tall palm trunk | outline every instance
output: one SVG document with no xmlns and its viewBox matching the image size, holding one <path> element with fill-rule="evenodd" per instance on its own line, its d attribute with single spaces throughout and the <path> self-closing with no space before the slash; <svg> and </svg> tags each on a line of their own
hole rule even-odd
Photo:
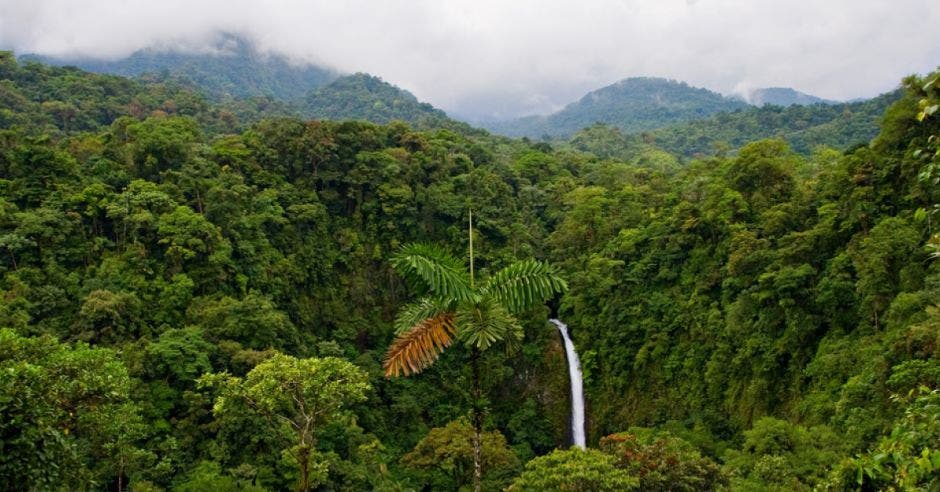
<svg viewBox="0 0 940 492">
<path fill-rule="evenodd" d="M 482 435 L 483 419 L 482 394 L 479 363 L 480 351 L 478 347 L 474 346 L 471 353 L 472 373 L 472 394 L 473 402 L 472 406 L 474 433 L 472 441 L 474 464 L 473 487 L 475 492 L 480 492 L 482 485 Z M 473 226 L 472 206 L 469 211 L 468 231 L 469 235 L 470 279 L 471 289 L 474 284 Z"/>
<path fill-rule="evenodd" d="M 455 337 L 466 335 L 471 351 L 472 384 L 471 389 L 472 409 L 473 491 L 482 491 L 483 459 L 483 428 L 487 401 L 484 397 L 480 363 L 482 352 L 495 342 L 519 339 L 518 326 L 510 314 L 549 298 L 567 287 L 551 266 L 532 260 L 517 262 L 495 273 L 481 289 L 476 289 L 472 207 L 468 216 L 469 276 L 465 277 L 460 260 L 433 246 L 417 244 L 407 245 L 392 261 L 393 267 L 410 281 L 427 289 L 429 295 L 401 311 L 397 322 L 411 327 L 400 331 L 388 351 L 383 366 L 387 378 L 418 373 L 432 364 Z"/>
<path fill-rule="evenodd" d="M 474 464 L 473 485 L 474 492 L 480 492 L 482 485 L 482 438 L 483 416 L 483 408 L 479 361 L 480 355 L 480 350 L 474 346 L 471 354 L 472 372 L 472 382 L 473 386 L 472 393 L 473 402 L 472 409 L 472 416 L 474 431 L 472 440 Z"/>
</svg>

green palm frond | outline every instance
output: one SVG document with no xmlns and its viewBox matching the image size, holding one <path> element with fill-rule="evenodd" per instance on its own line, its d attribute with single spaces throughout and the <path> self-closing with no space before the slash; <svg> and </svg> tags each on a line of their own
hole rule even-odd
<svg viewBox="0 0 940 492">
<path fill-rule="evenodd" d="M 520 324 L 516 323 L 508 330 L 507 335 L 504 341 L 506 356 L 512 356 L 519 352 L 522 348 L 522 342 L 524 338 L 524 329 Z M 514 323 L 516 320 L 514 317 L 513 319 Z"/>
<path fill-rule="evenodd" d="M 533 260 L 524 260 L 510 265 L 491 276 L 481 290 L 482 294 L 493 298 L 511 312 L 517 313 L 535 304 L 549 300 L 557 293 L 567 291 L 567 284 L 557 273 L 555 269 L 549 265 Z"/>
<path fill-rule="evenodd" d="M 476 296 L 470 286 L 470 280 L 464 264 L 441 248 L 434 245 L 418 243 L 413 243 L 404 246 L 399 253 L 392 258 L 391 263 L 394 269 L 409 283 L 411 287 L 423 293 L 428 293 L 446 300 L 467 301 L 474 300 Z"/>
<path fill-rule="evenodd" d="M 521 336 L 522 329 L 517 320 L 503 307 L 491 299 L 487 298 L 478 303 L 461 305 L 458 309 L 455 316 L 455 323 L 457 327 L 457 337 L 467 345 L 482 350 L 486 350 L 495 343 L 505 341 L 515 344 Z"/>
<path fill-rule="evenodd" d="M 453 311 L 453 303 L 441 300 L 435 298 L 425 297 L 403 307 L 396 317 L 394 324 L 395 334 L 400 336 L 425 320 L 436 317 L 444 313 Z"/>
</svg>

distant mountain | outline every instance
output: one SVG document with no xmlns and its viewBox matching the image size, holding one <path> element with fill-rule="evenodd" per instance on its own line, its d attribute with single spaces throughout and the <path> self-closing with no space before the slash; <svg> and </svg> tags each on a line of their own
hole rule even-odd
<svg viewBox="0 0 940 492">
<path fill-rule="evenodd" d="M 378 77 L 362 73 L 339 77 L 331 83 L 308 94 L 301 105 L 300 111 L 305 116 L 311 118 L 337 120 L 352 119 L 365 120 L 377 123 L 385 123 L 395 120 L 401 120 L 419 127 L 446 126 L 454 122 L 442 111 L 427 103 L 422 103 L 411 93 L 388 83 Z"/>
<path fill-rule="evenodd" d="M 577 150 L 591 153 L 599 157 L 639 162 L 657 148 L 678 156 L 693 157 L 713 155 L 720 151 L 731 152 L 752 141 L 769 138 L 780 138 L 786 140 L 794 151 L 809 155 L 815 148 L 821 146 L 844 150 L 871 140 L 879 131 L 881 120 L 886 109 L 902 96 L 899 89 L 872 99 L 850 103 L 781 106 L 769 105 L 713 115 L 704 119 L 676 124 L 650 131 L 630 134 L 625 134 L 615 127 L 602 124 L 595 124 L 579 131 L 568 140 L 567 145 Z"/>
<path fill-rule="evenodd" d="M 339 77 L 338 73 L 330 69 L 309 64 L 294 64 L 283 56 L 259 52 L 251 43 L 237 36 L 225 34 L 211 51 L 206 53 L 187 53 L 178 51 L 150 48 L 138 51 L 123 59 L 111 61 L 88 59 L 67 59 L 25 54 L 22 58 L 41 61 L 46 64 L 61 66 L 74 66 L 92 72 L 134 77 L 150 73 L 150 77 L 160 80 L 175 79 L 190 82 L 212 99 L 267 97 L 282 101 L 297 100 L 312 90 L 329 83 Z"/>
<path fill-rule="evenodd" d="M 151 48 L 139 51 L 124 59 L 113 61 L 82 59 L 58 59 L 34 55 L 25 55 L 19 58 L 59 66 L 74 66 L 90 72 L 135 77 L 144 82 L 159 83 L 167 82 L 200 90 L 213 102 L 221 102 L 234 113 L 266 114 L 335 120 L 363 120 L 379 123 L 401 120 L 420 128 L 443 127 L 464 131 L 473 131 L 468 125 L 450 119 L 444 112 L 418 100 L 415 96 L 374 76 L 362 73 L 344 76 L 329 69 L 312 65 L 296 65 L 280 55 L 261 53 L 249 42 L 234 35 L 224 35 L 212 52 L 197 54 Z"/>
<path fill-rule="evenodd" d="M 614 126 L 628 133 L 650 130 L 679 122 L 701 119 L 716 113 L 731 111 L 748 107 L 747 103 L 701 88 L 692 87 L 682 82 L 659 78 L 638 77 L 625 79 L 614 84 L 589 93 L 578 101 L 569 105 L 560 111 L 547 116 L 531 116 L 510 121 L 484 124 L 490 130 L 507 136 L 539 138 L 545 135 L 552 137 L 568 137 L 581 129 L 599 122 Z"/>
<path fill-rule="evenodd" d="M 795 151 L 806 154 L 810 153 L 814 147 L 822 145 L 843 150 L 856 144 L 870 141 L 878 133 L 882 116 L 889 105 L 901 97 L 901 91 L 897 90 L 865 101 L 835 104 L 816 104 L 808 106 L 793 105 L 786 107 L 779 105 L 770 105 L 714 115 L 705 119 L 677 124 L 634 136 L 638 140 L 655 143 L 657 147 L 685 156 L 712 155 L 719 146 L 735 149 L 748 142 L 760 139 L 778 137 L 787 140 Z"/>
<path fill-rule="evenodd" d="M 161 82 L 88 72 L 73 66 L 50 66 L 34 60 L 21 61 L 10 51 L 0 51 L 0 129 L 34 135 L 47 135 L 56 138 L 76 132 L 96 132 L 122 117 L 141 119 L 149 117 L 184 116 L 194 118 L 202 128 L 212 134 L 228 134 L 240 132 L 260 120 L 288 116 L 297 116 L 296 112 L 285 103 L 262 97 L 229 100 L 214 103 L 207 101 L 203 94 L 190 84 L 180 84 L 173 81 Z M 0 156 L 0 169 L 4 164 Z"/>
<path fill-rule="evenodd" d="M 779 87 L 754 89 L 747 95 L 747 102 L 755 106 L 773 105 L 786 107 L 793 105 L 834 104 L 838 104 L 838 102 L 824 99 L 789 88 Z"/>
</svg>

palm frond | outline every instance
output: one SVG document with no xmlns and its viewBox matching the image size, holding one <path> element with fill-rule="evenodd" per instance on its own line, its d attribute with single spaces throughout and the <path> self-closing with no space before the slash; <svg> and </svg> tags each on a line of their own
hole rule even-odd
<svg viewBox="0 0 940 492">
<path fill-rule="evenodd" d="M 504 341 L 506 357 L 510 357 L 522 350 L 522 342 L 524 338 L 524 329 L 520 324 L 515 323 L 508 332 Z"/>
<path fill-rule="evenodd" d="M 517 320 L 503 307 L 489 297 L 478 303 L 461 305 L 456 312 L 455 319 L 458 328 L 457 337 L 469 346 L 484 350 L 496 343 L 505 341 L 514 345 L 522 335 L 522 329 Z"/>
<path fill-rule="evenodd" d="M 428 297 L 424 297 L 416 301 L 401 308 L 394 322 L 394 327 L 396 335 L 401 335 L 428 319 L 434 318 L 448 311 L 453 311 L 453 302 L 447 301 L 440 299 Z"/>
<path fill-rule="evenodd" d="M 406 376 L 420 372 L 430 366 L 439 356 L 442 351 L 452 343 L 455 332 L 453 313 L 442 313 L 432 318 L 425 319 L 397 337 L 389 348 L 383 366 L 386 377 Z"/>
<path fill-rule="evenodd" d="M 513 263 L 491 276 L 481 290 L 483 295 L 492 297 L 511 312 L 517 313 L 537 303 L 544 302 L 556 294 L 567 290 L 567 283 L 560 277 L 552 266 L 531 259 Z"/>
<path fill-rule="evenodd" d="M 392 267 L 409 283 L 412 288 L 424 293 L 430 293 L 437 297 L 459 301 L 472 300 L 476 296 L 470 286 L 469 276 L 463 262 L 449 254 L 446 250 L 435 245 L 419 243 L 413 243 L 404 246 L 391 260 Z"/>
</svg>

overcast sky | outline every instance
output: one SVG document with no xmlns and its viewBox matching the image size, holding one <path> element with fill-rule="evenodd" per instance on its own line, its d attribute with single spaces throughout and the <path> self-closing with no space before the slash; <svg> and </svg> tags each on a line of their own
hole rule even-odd
<svg viewBox="0 0 940 492">
<path fill-rule="evenodd" d="M 309 0 L 0 0 L 0 46 L 22 53 L 117 58 L 153 44 L 197 48 L 213 43 L 220 31 L 239 33 L 256 42 L 260 49 L 280 52 L 295 59 L 319 63 L 347 72 L 363 71 L 375 74 L 458 116 L 477 117 L 553 111 L 590 91 L 629 76 L 656 76 L 672 78 L 728 94 L 756 87 L 787 86 L 822 97 L 841 100 L 875 95 L 895 87 L 903 75 L 928 72 L 940 64 L 940 0 L 586 0 L 565 2 L 544 0 L 313 1 Z"/>
</svg>

